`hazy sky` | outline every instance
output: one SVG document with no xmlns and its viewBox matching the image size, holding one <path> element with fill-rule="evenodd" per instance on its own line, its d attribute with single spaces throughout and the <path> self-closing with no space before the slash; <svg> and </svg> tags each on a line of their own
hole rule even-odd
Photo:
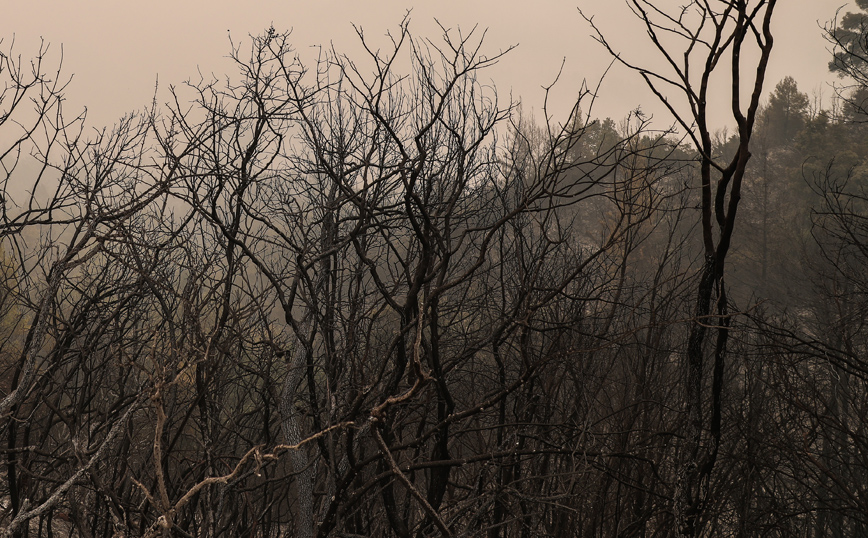
<svg viewBox="0 0 868 538">
<path fill-rule="evenodd" d="M 611 59 L 589 36 L 591 30 L 578 13 L 577 7 L 589 14 L 627 56 L 651 61 L 645 35 L 637 29 L 623 0 L 539 0 L 535 2 L 451 0 L 430 2 L 339 0 L 301 1 L 152 0 L 146 3 L 117 0 L 30 0 L 26 2 L 5 0 L 0 25 L 1 49 L 7 51 L 14 34 L 16 51 L 25 58 L 36 53 L 40 37 L 51 43 L 56 59 L 63 44 L 64 71 L 75 76 L 67 93 L 69 110 L 88 106 L 90 126 L 109 125 L 124 113 L 149 104 L 157 77 L 162 89 L 202 73 L 223 76 L 232 69 L 225 57 L 229 51 L 229 33 L 236 41 L 261 32 L 272 24 L 277 30 L 293 29 L 293 41 L 303 59 L 316 57 L 310 46 L 333 42 L 337 49 L 353 55 L 359 46 L 351 22 L 363 27 L 366 36 L 379 43 L 388 29 L 395 29 L 407 10 L 412 8 L 411 29 L 416 36 L 438 37 L 435 18 L 445 26 L 467 30 L 476 24 L 488 30 L 486 40 L 488 53 L 518 45 L 489 75 L 502 94 L 511 91 L 539 116 L 543 93 L 541 87 L 552 82 L 563 60 L 564 72 L 552 98 L 557 114 L 567 109 L 584 78 L 595 85 Z M 774 26 L 775 50 L 766 85 L 768 91 L 786 74 L 795 77 L 804 93 L 822 90 L 827 97 L 832 94 L 826 83 L 835 80 L 827 72 L 829 54 L 819 26 L 833 17 L 844 0 L 780 0 Z M 638 105 L 662 120 L 669 121 L 634 74 L 615 68 L 604 81 L 595 115 L 619 119 Z M 677 5 L 684 0 L 660 0 L 660 5 Z"/>
</svg>

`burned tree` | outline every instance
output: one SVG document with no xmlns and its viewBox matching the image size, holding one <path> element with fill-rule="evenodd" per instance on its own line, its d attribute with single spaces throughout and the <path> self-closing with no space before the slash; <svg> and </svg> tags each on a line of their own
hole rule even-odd
<svg viewBox="0 0 868 538">
<path fill-rule="evenodd" d="M 651 44 L 659 51 L 666 65 L 665 70 L 656 71 L 632 63 L 616 50 L 590 18 L 585 18 L 595 30 L 599 41 L 621 63 L 639 74 L 654 94 L 671 113 L 682 132 L 692 143 L 698 155 L 700 173 L 702 246 L 704 261 L 698 277 L 694 317 L 690 329 L 685 352 L 684 407 L 688 422 L 673 506 L 680 535 L 694 537 L 702 532 L 710 478 L 714 470 L 721 443 L 726 354 L 731 322 L 730 305 L 726 295 L 725 266 L 735 227 L 743 180 L 750 155 L 750 144 L 773 42 L 770 26 L 776 4 L 775 0 L 710 2 L 706 0 L 694 0 L 671 15 L 647 0 L 631 0 L 630 6 L 644 26 Z M 729 67 L 729 80 L 725 87 L 732 119 L 737 125 L 737 145 L 730 154 L 716 158 L 708 109 L 719 101 L 712 76 Z M 758 59 L 752 68 L 746 69 L 742 59 L 749 49 L 757 52 Z M 746 87 L 749 95 L 746 103 L 741 96 Z"/>
</svg>

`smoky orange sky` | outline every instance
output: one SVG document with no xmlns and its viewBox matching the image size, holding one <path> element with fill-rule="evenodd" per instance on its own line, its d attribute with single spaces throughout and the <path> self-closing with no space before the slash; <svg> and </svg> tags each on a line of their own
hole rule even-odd
<svg viewBox="0 0 868 538">
<path fill-rule="evenodd" d="M 518 46 L 486 75 L 502 94 L 521 98 L 525 109 L 540 117 L 545 85 L 552 83 L 563 61 L 563 73 L 550 98 L 550 112 L 558 119 L 568 110 L 585 78 L 593 87 L 612 60 L 590 36 L 591 29 L 577 11 L 590 15 L 623 54 L 647 65 L 656 65 L 645 35 L 623 0 L 538 0 L 534 2 L 453 0 L 430 2 L 338 0 L 305 1 L 152 0 L 144 3 L 115 0 L 44 0 L 6 1 L 0 17 L 1 50 L 8 51 L 14 35 L 16 52 L 24 58 L 34 55 L 41 39 L 52 44 L 50 59 L 56 61 L 63 45 L 63 71 L 75 76 L 67 91 L 66 113 L 88 107 L 88 124 L 97 127 L 113 124 L 123 114 L 149 105 L 159 79 L 158 99 L 166 99 L 166 88 L 202 74 L 222 78 L 235 72 L 226 57 L 230 50 L 229 34 L 236 43 L 273 25 L 278 30 L 292 29 L 293 41 L 302 59 L 312 62 L 317 53 L 311 46 L 334 44 L 335 48 L 351 56 L 359 54 L 359 43 L 351 24 L 359 25 L 373 42 L 385 45 L 385 32 L 396 29 L 408 9 L 412 9 L 410 29 L 416 37 L 440 37 L 435 19 L 448 28 L 488 28 L 485 40 L 488 55 L 512 45 Z M 831 97 L 834 78 L 828 72 L 829 53 L 820 28 L 845 4 L 842 0 L 779 0 L 774 25 L 775 47 L 766 83 L 766 94 L 786 75 L 794 76 L 803 92 Z M 634 73 L 615 67 L 604 80 L 592 115 L 619 119 L 638 106 L 655 117 L 655 126 L 671 121 Z M 660 0 L 660 6 L 678 6 L 683 0 Z M 725 108 L 715 120 L 721 127 L 726 125 Z"/>
</svg>

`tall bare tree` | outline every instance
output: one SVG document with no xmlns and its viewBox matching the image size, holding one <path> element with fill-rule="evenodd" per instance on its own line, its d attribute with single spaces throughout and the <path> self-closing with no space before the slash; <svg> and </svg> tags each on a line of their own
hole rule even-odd
<svg viewBox="0 0 868 538">
<path fill-rule="evenodd" d="M 693 537 L 701 534 L 710 478 L 714 470 L 721 442 L 726 354 L 731 322 L 724 275 L 727 255 L 731 245 L 745 172 L 750 155 L 750 144 L 773 44 L 771 26 L 776 0 L 691 1 L 674 13 L 668 13 L 648 0 L 631 0 L 629 4 L 644 26 L 651 43 L 659 52 L 666 66 L 660 71 L 633 64 L 616 50 L 590 18 L 585 18 L 595 30 L 599 41 L 622 64 L 637 72 L 653 92 L 672 114 L 681 130 L 692 142 L 698 154 L 701 196 L 701 228 L 704 259 L 696 290 L 696 304 L 685 355 L 685 409 L 689 423 L 674 505 L 680 535 Z M 737 130 L 737 145 L 730 154 L 716 158 L 708 109 L 721 101 L 716 90 L 723 87 Z M 712 84 L 712 76 L 728 68 L 728 85 Z M 757 54 L 756 63 L 747 70 L 742 62 L 749 49 Z M 750 97 L 743 101 L 745 87 Z"/>
</svg>

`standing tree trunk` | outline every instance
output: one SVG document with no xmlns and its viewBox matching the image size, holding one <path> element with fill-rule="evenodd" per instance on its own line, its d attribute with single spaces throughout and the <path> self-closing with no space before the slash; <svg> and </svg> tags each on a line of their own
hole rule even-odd
<svg viewBox="0 0 868 538">
<path fill-rule="evenodd" d="M 705 260 L 700 271 L 693 319 L 690 326 L 684 364 L 685 377 L 684 406 L 688 428 L 681 452 L 673 508 L 679 536 L 694 537 L 702 534 L 705 504 L 721 441 L 726 351 L 731 321 L 725 287 L 725 264 L 735 226 L 743 179 L 750 154 L 749 148 L 773 42 L 770 26 L 777 0 L 734 0 L 719 2 L 722 7 L 714 9 L 708 0 L 694 0 L 682 8 L 681 14 L 668 15 L 648 0 L 631 0 L 631 6 L 646 28 L 647 34 L 668 65 L 668 71 L 653 71 L 630 63 L 619 55 L 590 17 L 585 17 L 596 33 L 596 38 L 621 63 L 640 74 L 648 86 L 673 115 L 677 124 L 694 146 L 700 166 L 701 190 L 701 226 Z M 721 65 L 721 60 L 730 60 L 729 100 L 732 118 L 737 125 L 737 150 L 721 160 L 715 158 L 707 110 L 716 97 L 712 90 L 721 86 L 711 84 L 711 76 Z M 741 53 L 751 42 L 757 47 L 759 56 L 754 72 L 752 90 L 746 110 L 741 101 L 742 77 Z M 672 34 L 684 40 L 683 51 L 674 51 L 667 43 Z M 681 104 L 669 97 L 669 87 L 684 96 Z M 712 361 L 710 388 L 707 380 L 707 362 Z M 666 45 L 661 35 L 667 35 Z"/>
</svg>

